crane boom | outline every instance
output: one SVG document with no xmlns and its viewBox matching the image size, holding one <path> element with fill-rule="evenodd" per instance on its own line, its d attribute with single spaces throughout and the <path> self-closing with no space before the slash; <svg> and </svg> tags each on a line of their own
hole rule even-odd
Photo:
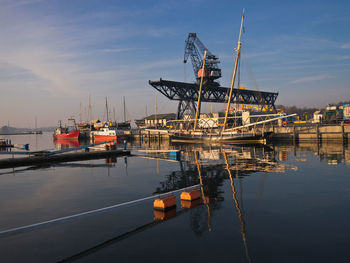
<svg viewBox="0 0 350 263">
<path fill-rule="evenodd" d="M 198 82 L 200 81 L 202 74 L 205 81 L 214 82 L 214 80 L 221 77 L 221 69 L 217 66 L 220 62 L 217 56 L 211 53 L 199 39 L 196 33 L 189 33 L 187 40 L 185 42 L 184 63 L 187 63 L 189 57 L 191 58 L 194 74 Z M 207 51 L 207 55 L 206 68 L 205 72 L 202 71 L 203 63 L 203 56 L 205 51 Z"/>
</svg>

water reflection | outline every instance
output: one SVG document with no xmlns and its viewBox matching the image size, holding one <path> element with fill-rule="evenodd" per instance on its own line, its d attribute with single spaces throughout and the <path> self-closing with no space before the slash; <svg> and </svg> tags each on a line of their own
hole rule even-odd
<svg viewBox="0 0 350 263">
<path fill-rule="evenodd" d="M 190 225 L 191 229 L 196 235 L 201 236 L 204 232 L 212 230 L 211 222 L 216 215 L 218 210 L 222 208 L 222 201 L 224 200 L 222 187 L 225 180 L 229 180 L 232 192 L 232 203 L 235 209 L 240 226 L 241 239 L 244 247 L 246 262 L 253 262 L 249 254 L 243 203 L 243 186 L 240 179 L 258 173 L 264 173 L 263 181 L 258 190 L 263 191 L 266 175 L 273 173 L 284 173 L 288 171 L 298 171 L 297 162 L 307 162 L 313 155 L 308 154 L 311 152 L 319 156 L 320 161 L 326 160 L 328 164 L 332 164 L 349 163 L 349 151 L 346 145 L 311 145 L 304 144 L 294 145 L 248 146 L 220 146 L 202 145 L 176 145 L 184 151 L 180 162 L 178 171 L 173 171 L 166 176 L 166 180 L 162 181 L 155 191 L 155 193 L 163 193 L 200 183 L 201 187 L 201 202 L 190 211 Z"/>
<path fill-rule="evenodd" d="M 80 145 L 80 144 L 79 140 L 70 140 L 56 139 L 58 140 L 54 140 L 54 142 L 56 149 L 61 150 L 75 147 L 79 147 Z"/>
<path fill-rule="evenodd" d="M 184 150 L 183 160 L 189 161 L 188 156 L 194 151 L 199 151 L 201 159 L 206 160 L 212 164 L 214 160 L 223 160 L 222 153 L 223 148 L 226 152 L 230 152 L 241 156 L 241 159 L 258 158 L 265 160 L 270 160 L 280 162 L 286 162 L 289 160 L 300 162 L 306 162 L 308 160 L 304 153 L 312 153 L 317 156 L 319 156 L 320 161 L 324 161 L 331 165 L 336 165 L 341 163 L 350 164 L 350 150 L 348 144 L 328 143 L 300 142 L 294 145 L 288 144 L 274 144 L 262 146 L 235 146 L 235 147 L 224 145 L 202 145 L 188 144 L 184 145 L 178 144 L 173 144 L 168 141 L 156 142 L 142 141 L 131 145 L 136 149 L 159 150 L 176 150 L 180 149 Z M 275 173 L 280 169 L 284 170 L 283 166 L 275 167 Z M 266 169 L 273 168 L 266 163 Z M 258 171 L 263 171 L 259 167 Z M 267 171 L 265 172 L 270 172 L 273 170 Z M 267 155 L 273 155 L 270 157 Z M 254 168 L 251 165 L 250 168 Z"/>
<path fill-rule="evenodd" d="M 248 252 L 247 240 L 245 228 L 245 222 L 243 218 L 242 211 L 241 209 L 238 201 L 236 195 L 237 194 L 232 176 L 230 164 L 229 165 L 227 155 L 228 154 L 224 153 L 225 163 L 226 165 L 226 169 L 228 173 L 231 184 L 232 194 L 233 192 L 233 198 L 238 215 L 241 226 L 241 231 L 242 239 L 244 244 L 246 256 L 248 262 L 251 262 L 251 259 Z M 238 174 L 238 170 L 236 166 L 236 171 Z"/>
<path fill-rule="evenodd" d="M 95 201 L 100 196 L 94 193 L 108 193 L 100 203 L 100 207 L 112 200 L 117 204 L 121 200 L 132 200 L 140 196 L 129 194 L 137 190 L 141 197 L 153 193 L 163 193 L 197 184 L 201 185 L 201 198 L 193 202 L 181 202 L 177 209 L 162 213 L 153 211 L 150 203 L 142 207 L 141 211 L 130 210 L 126 213 L 121 213 L 116 216 L 125 216 L 125 222 L 134 217 L 139 217 L 124 229 L 115 227 L 115 237 L 103 243 L 96 239 L 85 246 L 87 247 L 96 241 L 97 245 L 66 260 L 70 262 L 88 255 L 93 256 L 97 251 L 118 257 L 123 253 L 126 243 L 106 249 L 129 237 L 129 246 L 137 253 L 144 253 L 137 242 L 140 236 L 149 243 L 154 242 L 163 250 L 176 254 L 178 243 L 190 240 L 193 235 L 198 237 L 206 235 L 216 242 L 208 242 L 209 238 L 196 238 L 197 245 L 203 246 L 203 250 L 210 251 L 210 247 L 215 247 L 232 241 L 236 254 L 229 250 L 224 256 L 228 258 L 233 255 L 236 261 L 241 261 L 239 255 L 247 262 L 257 261 L 261 255 L 261 241 L 269 248 L 278 242 L 285 244 L 286 249 L 304 240 L 303 247 L 308 248 L 313 239 L 306 238 L 314 236 L 314 240 L 320 240 L 316 232 L 324 232 L 329 222 L 319 221 L 325 218 L 322 211 L 331 210 L 336 216 L 331 225 L 340 225 L 344 228 L 338 236 L 331 231 L 326 235 L 327 241 L 346 240 L 341 234 L 347 230 L 346 220 L 348 216 L 343 208 L 346 207 L 348 189 L 341 176 L 332 176 L 335 170 L 332 166 L 323 177 L 319 176 L 327 165 L 349 163 L 349 149 L 347 145 L 322 145 L 302 143 L 294 145 L 245 146 L 205 145 L 173 145 L 166 142 L 160 144 L 156 143 L 128 145 L 133 150 L 142 149 L 183 149 L 181 161 L 169 163 L 158 160 L 146 162 L 136 157 L 126 158 L 101 160 L 97 162 L 87 162 L 60 164 L 55 165 L 70 169 L 58 170 L 57 173 L 74 171 L 69 168 L 82 167 L 91 168 L 91 174 L 106 175 L 105 171 L 111 167 L 111 178 L 99 176 L 80 176 L 79 171 L 61 179 L 65 186 L 80 185 L 73 188 L 74 193 L 80 189 L 89 189 L 81 195 L 86 202 L 78 203 L 84 211 L 84 204 Z M 181 236 L 181 240 L 176 239 L 167 247 L 155 242 L 154 237 L 165 229 L 167 225 Z M 298 169 L 302 170 L 308 163 L 318 177 L 313 181 L 314 176 L 295 176 Z M 274 183 L 264 189 L 264 184 L 268 177 Z M 308 222 L 315 221 L 315 234 L 310 228 Z M 286 250 L 276 248 L 276 253 L 283 256 Z M 297 235 L 293 236 L 297 232 L 306 232 L 305 239 Z M 27 179 L 23 176 L 9 179 L 16 181 Z M 344 170 L 339 164 L 338 175 L 342 175 Z M 126 196 L 119 199 L 115 197 L 119 192 Z M 253 195 L 251 189 L 257 189 L 257 196 Z M 254 208 L 258 201 L 262 210 Z M 100 228 L 96 228 L 89 235 L 94 235 Z M 126 169 L 126 173 L 117 173 L 120 169 Z M 48 179 L 60 180 L 59 175 Z M 56 203 L 47 198 L 50 206 Z M 329 179 L 330 169 L 332 173 L 331 185 Z M 125 177 L 129 165 L 130 175 Z M 272 234 L 267 230 L 276 227 Z M 131 211 L 130 218 L 124 215 Z M 163 226 L 151 229 L 164 222 Z M 158 158 L 168 160 L 165 155 Z M 92 169 L 95 167 L 104 167 L 105 169 Z M 286 175 L 276 177 L 276 173 Z M 288 177 L 287 181 L 283 181 L 283 177 Z M 114 216 L 112 225 L 116 225 Z M 294 184 L 301 187 L 290 187 Z M 27 173 L 35 178 L 35 174 Z M 246 193 L 250 194 L 248 201 Z M 87 184 L 94 187 L 87 188 Z M 49 188 L 55 190 L 59 188 Z"/>
</svg>

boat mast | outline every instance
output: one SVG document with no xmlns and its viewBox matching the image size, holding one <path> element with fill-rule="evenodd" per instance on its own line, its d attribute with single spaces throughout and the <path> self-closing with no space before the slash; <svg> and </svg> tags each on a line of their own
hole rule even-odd
<svg viewBox="0 0 350 263">
<path fill-rule="evenodd" d="M 200 102 L 202 90 L 203 81 L 203 77 L 205 73 L 205 64 L 207 52 L 207 50 L 205 50 L 204 54 L 202 70 L 200 85 L 199 90 L 197 106 L 195 118 L 194 129 L 196 129 L 197 125 L 198 116 L 200 107 Z"/>
<path fill-rule="evenodd" d="M 154 121 L 155 127 L 157 127 L 157 123 L 156 125 L 157 121 L 157 93 L 155 93 L 155 121 L 154 119 L 155 123 Z"/>
<path fill-rule="evenodd" d="M 108 122 L 109 121 L 108 108 L 107 97 L 105 97 L 106 107 L 106 121 Z"/>
<path fill-rule="evenodd" d="M 242 15 L 240 31 L 239 36 L 238 43 L 236 51 L 237 52 L 236 57 L 235 65 L 234 67 L 234 71 L 231 83 L 230 91 L 228 99 L 228 101 L 226 109 L 224 122 L 222 131 L 224 131 L 226 127 L 228 114 L 231 101 L 232 97 L 233 88 L 236 76 L 238 64 L 240 57 L 241 42 L 240 42 L 243 25 L 244 15 L 245 10 L 243 8 L 243 13 Z"/>
<path fill-rule="evenodd" d="M 124 122 L 126 122 L 126 118 L 125 105 L 125 96 L 123 96 L 123 110 L 124 118 Z"/>
</svg>

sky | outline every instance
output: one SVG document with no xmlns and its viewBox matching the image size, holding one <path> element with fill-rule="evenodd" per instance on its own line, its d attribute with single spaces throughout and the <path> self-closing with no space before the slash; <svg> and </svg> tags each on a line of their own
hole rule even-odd
<svg viewBox="0 0 350 263">
<path fill-rule="evenodd" d="M 93 118 L 106 119 L 105 96 L 112 116 L 114 108 L 118 122 L 123 120 L 123 97 L 125 97 L 127 119 L 133 120 L 155 112 L 156 90 L 148 84 L 149 80 L 163 79 L 190 82 L 195 81 L 191 63 L 183 64 L 185 40 L 189 32 L 195 32 L 210 51 L 219 57 L 223 76 L 220 80 L 222 86 L 230 86 L 241 17 L 243 8 L 247 11 L 244 22 L 245 32 L 242 38 L 242 84 L 249 89 L 278 92 L 277 104 L 302 107 L 324 107 L 328 104 L 350 99 L 350 1 L 270 1 L 200 0 L 154 1 L 53 0 L 0 0 L 0 126 L 7 125 L 18 127 L 34 127 L 36 118 L 39 127 L 56 126 L 58 121 L 72 117 L 86 119 L 89 96 L 91 100 Z M 176 112 L 178 102 L 170 101 L 158 92 L 157 97 L 158 113 Z M 209 105 L 202 105 L 204 111 L 209 109 Z M 225 108 L 220 104 L 213 109 Z"/>
</svg>

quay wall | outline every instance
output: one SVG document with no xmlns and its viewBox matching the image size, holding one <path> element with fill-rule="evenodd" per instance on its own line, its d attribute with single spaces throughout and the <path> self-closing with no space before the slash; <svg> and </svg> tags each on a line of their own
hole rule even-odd
<svg viewBox="0 0 350 263">
<path fill-rule="evenodd" d="M 305 125 L 300 126 L 294 125 L 289 125 L 285 127 L 270 127 L 265 130 L 272 132 L 271 138 L 274 140 L 287 140 L 310 141 L 337 141 L 341 142 L 345 141 L 348 142 L 350 137 L 350 125 L 341 125 L 343 124 L 335 125 L 324 125 L 311 124 Z"/>
<path fill-rule="evenodd" d="M 293 124 L 289 124 L 286 126 L 273 126 L 267 125 L 265 126 L 253 127 L 257 133 L 270 132 L 272 133 L 270 139 L 274 141 L 321 141 L 348 142 L 350 138 L 350 125 L 339 124 L 337 125 L 303 124 L 304 125 Z M 131 133 L 131 140 L 150 141 L 164 141 L 169 140 L 168 130 L 150 130 L 133 130 Z"/>
</svg>

